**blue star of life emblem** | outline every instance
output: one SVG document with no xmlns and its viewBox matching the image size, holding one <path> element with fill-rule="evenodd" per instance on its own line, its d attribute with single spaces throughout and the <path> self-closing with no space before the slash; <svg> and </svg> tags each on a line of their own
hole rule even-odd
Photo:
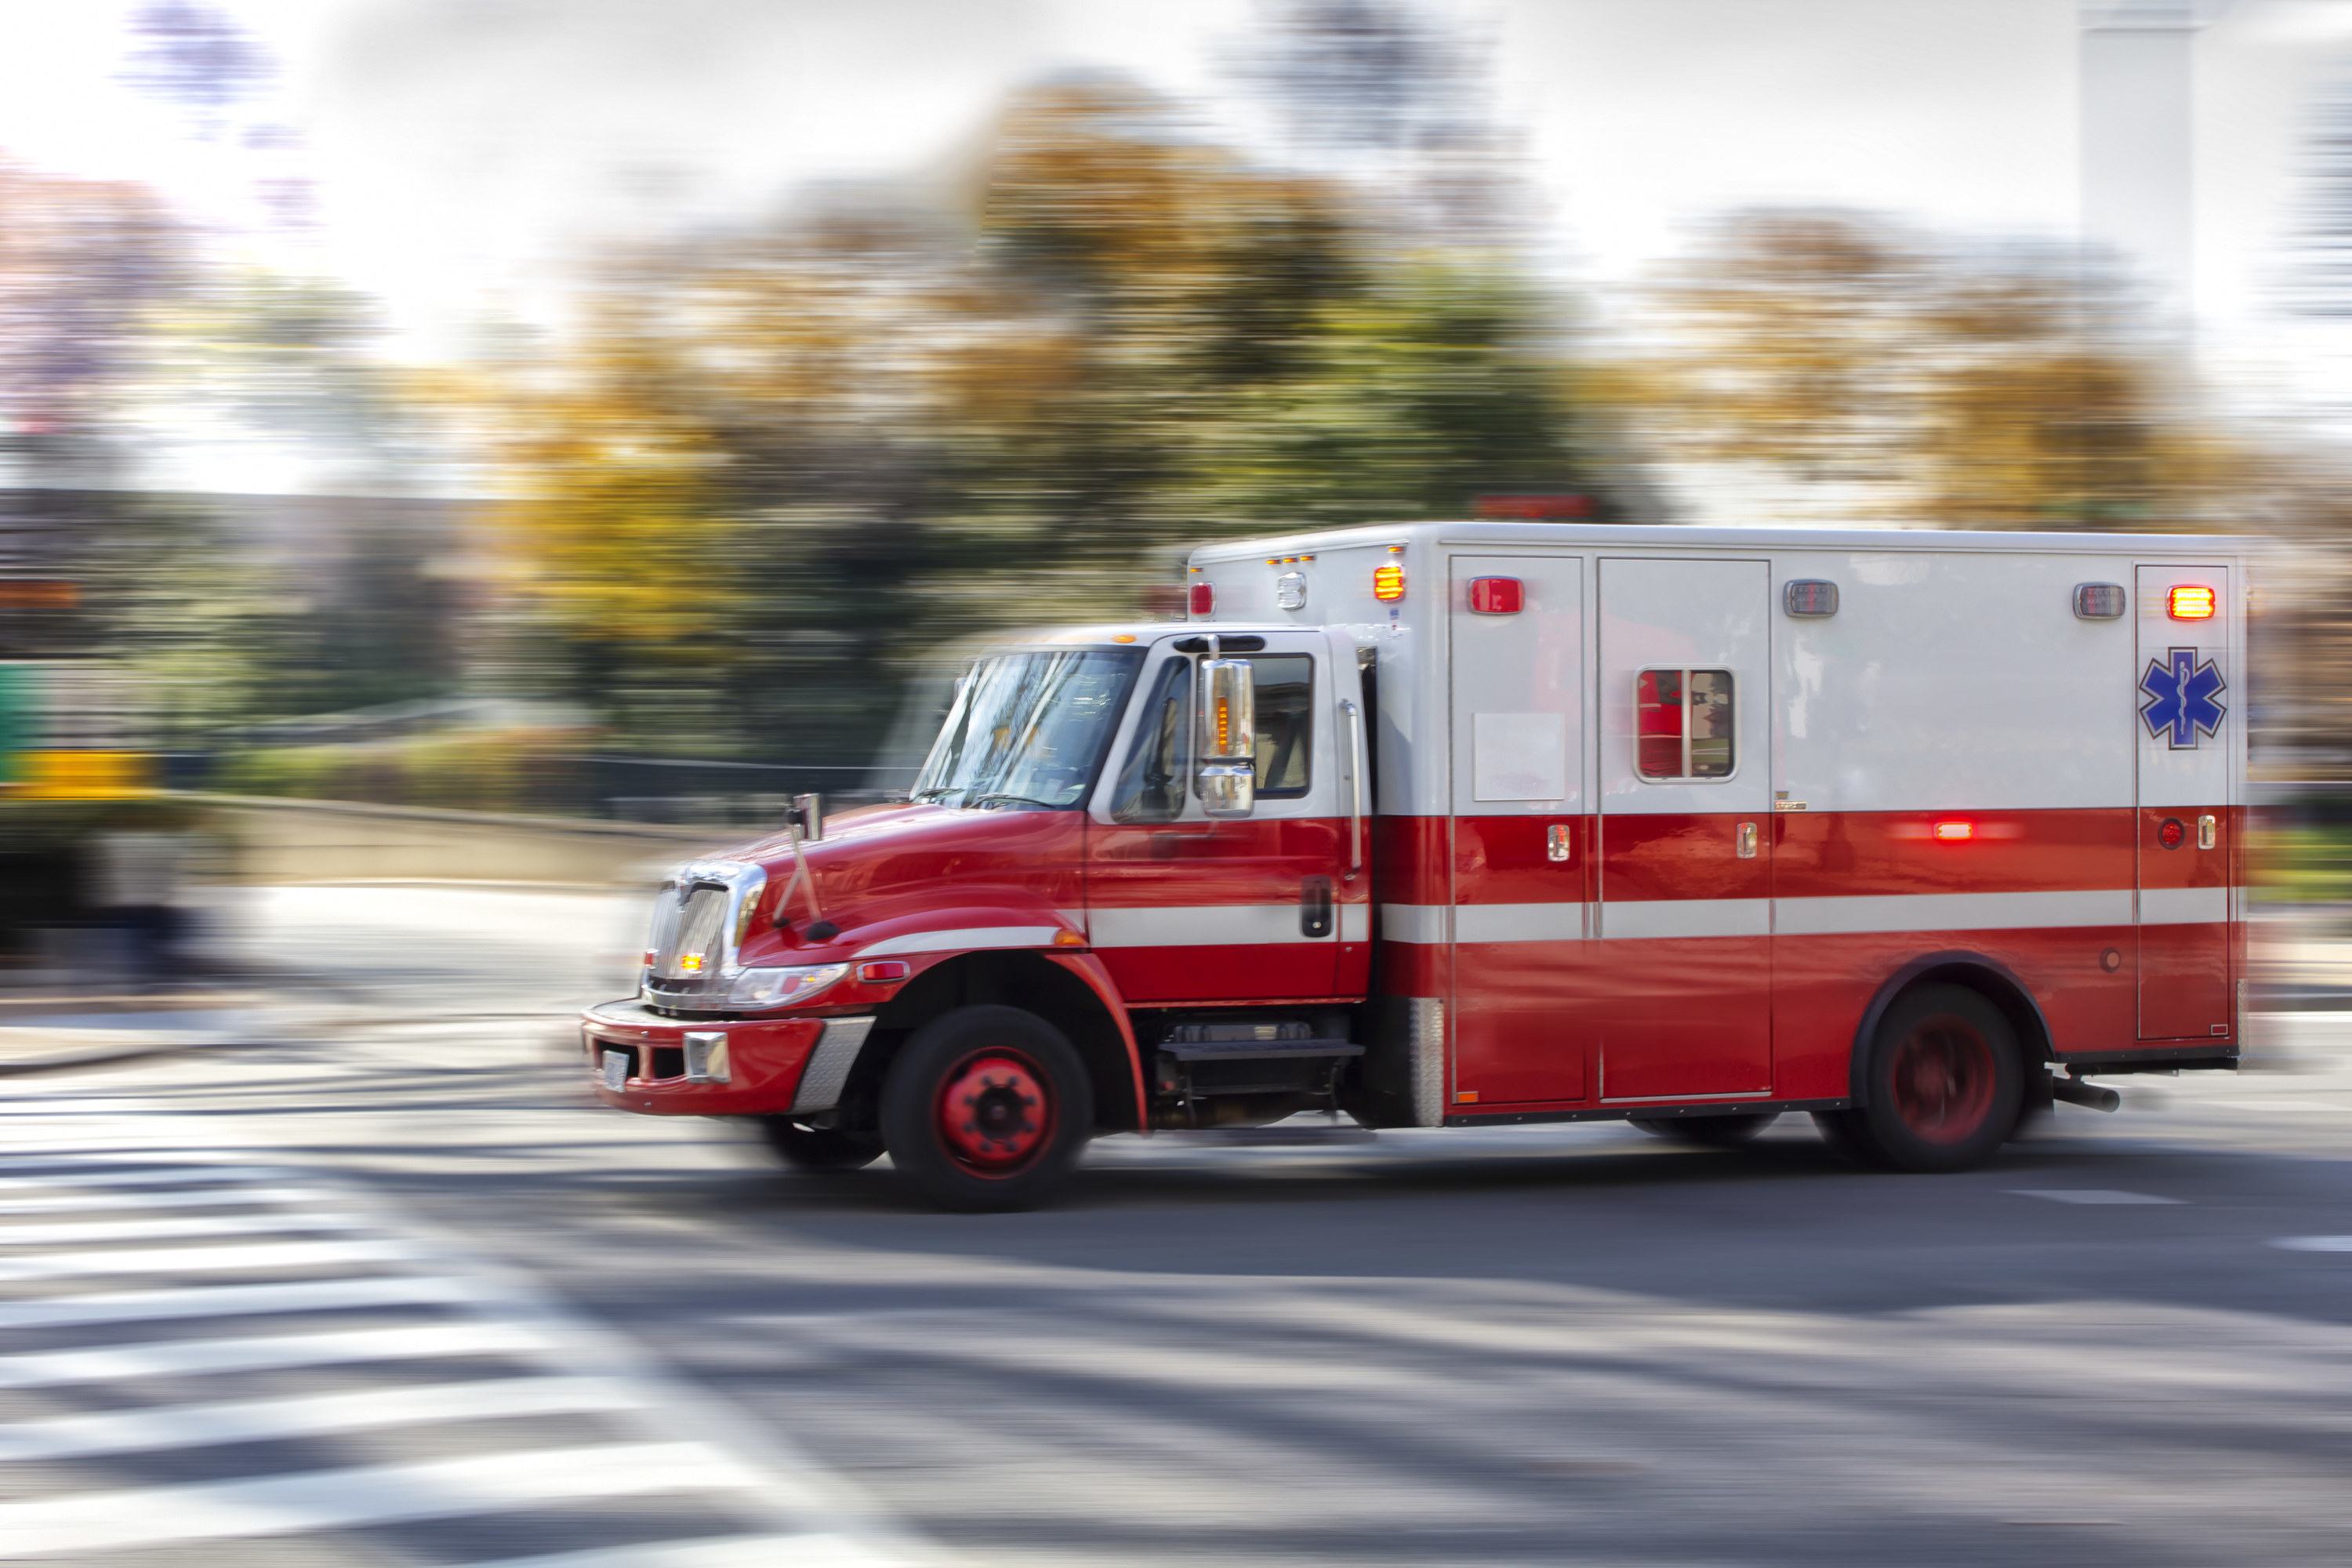
<svg viewBox="0 0 2352 1568">
<path fill-rule="evenodd" d="M 2168 735 L 2170 749 L 2195 749 L 2199 735 L 2215 735 L 2228 710 L 2218 699 L 2227 685 L 2212 660 L 2199 662 L 2196 648 L 2168 648 L 2166 660 L 2150 660 L 2138 688 L 2149 700 L 2138 710 L 2151 738 Z"/>
</svg>

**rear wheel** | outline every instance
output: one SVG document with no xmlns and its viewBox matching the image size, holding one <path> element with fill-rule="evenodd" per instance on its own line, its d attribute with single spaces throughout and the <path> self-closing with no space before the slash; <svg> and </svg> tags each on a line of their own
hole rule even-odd
<svg viewBox="0 0 2352 1568">
<path fill-rule="evenodd" d="M 1863 1071 L 1864 1106 L 1818 1117 L 1832 1143 L 1886 1168 L 1916 1172 L 1954 1172 L 1978 1164 L 2011 1134 L 2022 1109 L 2024 1083 L 2014 1032 L 1998 1007 L 1968 987 L 1941 984 L 1917 986 L 1899 996 L 1880 1025 Z"/>
<path fill-rule="evenodd" d="M 1778 1112 L 1769 1112 L 1662 1118 L 1629 1118 L 1631 1125 L 1654 1136 L 1710 1148 L 1727 1149 L 1748 1144 L 1778 1119 Z"/>
<path fill-rule="evenodd" d="M 884 1151 L 880 1140 L 871 1134 L 858 1135 L 835 1130 L 804 1127 L 781 1116 L 756 1117 L 764 1143 L 787 1165 L 806 1172 L 857 1170 L 879 1158 Z"/>
<path fill-rule="evenodd" d="M 879 1121 L 893 1163 L 919 1191 L 945 1207 L 968 1212 L 1008 1210 L 1034 1205 L 1069 1173 L 1087 1138 L 1091 1098 L 1082 1061 L 1061 1034 L 1043 1019 L 1014 1007 L 971 1005 L 942 1015 L 917 1031 L 899 1051 L 883 1087 Z"/>
</svg>

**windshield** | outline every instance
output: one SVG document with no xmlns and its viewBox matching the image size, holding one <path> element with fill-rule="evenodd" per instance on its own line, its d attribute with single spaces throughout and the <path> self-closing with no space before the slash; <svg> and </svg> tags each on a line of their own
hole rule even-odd
<svg viewBox="0 0 2352 1568">
<path fill-rule="evenodd" d="M 1140 650 L 1061 649 L 1003 654 L 983 660 L 966 677 L 911 797 L 919 801 L 969 807 L 1073 809 L 1081 806 L 1120 713 L 1129 682 L 1141 658 Z"/>
</svg>

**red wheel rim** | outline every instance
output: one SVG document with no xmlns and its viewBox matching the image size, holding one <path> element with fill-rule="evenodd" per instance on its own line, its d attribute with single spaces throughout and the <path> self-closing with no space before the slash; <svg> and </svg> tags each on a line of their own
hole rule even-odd
<svg viewBox="0 0 2352 1568">
<path fill-rule="evenodd" d="M 991 1047 L 968 1056 L 943 1076 L 938 1103 L 938 1127 L 943 1147 L 960 1166 L 975 1174 L 990 1177 L 1014 1175 L 1033 1163 L 1049 1144 L 1055 1126 L 1055 1105 L 1044 1072 L 1022 1052 Z"/>
<path fill-rule="evenodd" d="M 1992 1049 L 1979 1031 L 1963 1018 L 1949 1015 L 1928 1017 L 1914 1026 L 1896 1047 L 1891 1063 L 1894 1104 L 1906 1130 L 1927 1142 L 1942 1145 L 1962 1142 L 1982 1127 L 1993 1103 L 1996 1071 Z"/>
</svg>

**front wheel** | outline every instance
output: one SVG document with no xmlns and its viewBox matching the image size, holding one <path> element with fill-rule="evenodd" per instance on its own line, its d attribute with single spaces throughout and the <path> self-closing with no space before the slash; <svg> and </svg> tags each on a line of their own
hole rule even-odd
<svg viewBox="0 0 2352 1568">
<path fill-rule="evenodd" d="M 2014 1031 L 1998 1008 L 1978 993 L 1962 986 L 1938 984 L 1916 986 L 1898 998 L 1881 1022 L 1864 1068 L 1863 1107 L 1817 1115 L 1832 1143 L 1873 1164 L 1909 1172 L 1953 1172 L 1978 1165 L 2012 1133 L 2023 1107 L 2024 1082 Z"/>
<path fill-rule="evenodd" d="M 883 1088 L 879 1117 L 883 1139 L 895 1165 L 919 1191 L 943 1206 L 967 1213 L 1031 1207 L 1064 1179 L 1077 1161 L 1089 1130 L 1091 1101 L 1084 1064 L 1064 1037 L 1043 1018 L 1011 1006 L 987 1005 L 962 1007 L 930 1020 L 908 1039 L 892 1064 Z"/>
</svg>

